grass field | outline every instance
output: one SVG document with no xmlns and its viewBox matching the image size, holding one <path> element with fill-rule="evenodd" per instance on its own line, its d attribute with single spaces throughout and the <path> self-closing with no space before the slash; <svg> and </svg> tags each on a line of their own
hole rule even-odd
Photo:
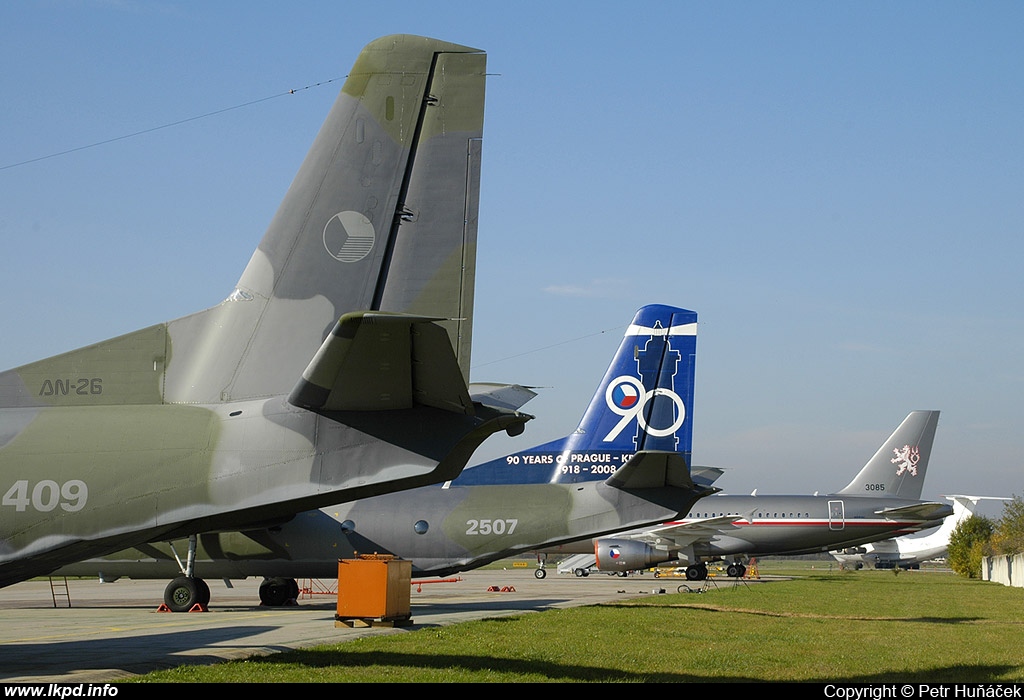
<svg viewBox="0 0 1024 700">
<path fill-rule="evenodd" d="M 183 667 L 139 677 L 138 682 L 685 682 L 719 681 L 904 682 L 912 683 L 1024 681 L 1024 591 L 935 571 L 902 572 L 882 571 L 842 572 L 808 568 L 813 564 L 798 562 L 760 567 L 763 573 L 793 574 L 794 580 L 710 590 L 702 595 L 676 594 L 642 598 L 624 603 L 548 611 L 419 630 L 204 667 Z"/>
</svg>

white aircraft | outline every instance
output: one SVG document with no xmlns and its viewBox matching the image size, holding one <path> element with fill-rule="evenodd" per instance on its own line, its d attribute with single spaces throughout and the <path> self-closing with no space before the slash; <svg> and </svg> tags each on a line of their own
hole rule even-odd
<svg viewBox="0 0 1024 700">
<path fill-rule="evenodd" d="M 866 563 L 880 569 L 889 569 L 898 567 L 906 569 L 919 568 L 922 562 L 946 556 L 950 535 L 959 524 L 975 513 L 979 500 L 1008 500 L 1003 498 L 956 495 L 945 497 L 953 503 L 953 514 L 945 519 L 942 525 L 931 533 L 924 535 L 917 534 L 899 537 L 832 552 L 830 553 L 845 567 L 862 568 Z"/>
</svg>

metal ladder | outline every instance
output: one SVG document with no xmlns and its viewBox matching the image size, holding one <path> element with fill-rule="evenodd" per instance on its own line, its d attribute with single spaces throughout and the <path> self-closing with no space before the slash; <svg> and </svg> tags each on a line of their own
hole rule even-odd
<svg viewBox="0 0 1024 700">
<path fill-rule="evenodd" d="M 52 576 L 49 579 L 54 608 L 58 608 L 58 600 L 67 604 L 63 607 L 72 608 L 68 583 L 66 577 L 61 577 L 55 580 Z"/>
</svg>

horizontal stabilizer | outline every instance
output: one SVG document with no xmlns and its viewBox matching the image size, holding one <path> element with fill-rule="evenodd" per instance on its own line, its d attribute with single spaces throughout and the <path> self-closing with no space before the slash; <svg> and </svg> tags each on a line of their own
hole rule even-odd
<svg viewBox="0 0 1024 700">
<path fill-rule="evenodd" d="M 724 469 L 717 467 L 695 466 L 690 468 L 691 478 L 695 484 L 702 486 L 709 486 L 724 474 Z"/>
<path fill-rule="evenodd" d="M 877 514 L 890 519 L 911 519 L 925 521 L 938 520 L 953 514 L 953 508 L 948 504 L 933 502 L 923 502 L 921 503 L 894 508 L 887 508 L 875 512 Z"/>
<path fill-rule="evenodd" d="M 434 322 L 442 319 L 413 315 L 376 312 L 357 312 L 343 315 L 304 371 L 302 377 L 289 396 L 289 403 L 301 408 L 317 411 L 356 411 L 409 409 L 418 404 L 468 415 L 473 415 L 473 406 L 447 332 Z"/>
<path fill-rule="evenodd" d="M 660 451 L 641 451 L 636 453 L 605 482 L 609 486 L 620 489 L 640 489 L 672 487 L 690 489 L 695 488 L 687 464 L 681 453 Z"/>
<path fill-rule="evenodd" d="M 538 395 L 531 388 L 515 384 L 484 383 L 470 383 L 469 392 L 473 401 L 482 405 L 503 410 L 517 411 L 530 400 Z"/>
</svg>

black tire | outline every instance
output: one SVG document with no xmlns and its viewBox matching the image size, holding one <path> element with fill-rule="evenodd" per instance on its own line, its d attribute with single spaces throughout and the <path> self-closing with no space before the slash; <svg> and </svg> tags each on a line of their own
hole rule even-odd
<svg viewBox="0 0 1024 700">
<path fill-rule="evenodd" d="M 535 578 L 540 579 L 544 579 L 546 576 L 546 570 L 542 568 L 537 568 L 534 573 Z"/>
<path fill-rule="evenodd" d="M 686 579 L 690 581 L 694 581 L 701 580 L 701 576 L 700 567 L 696 565 L 688 566 L 685 573 L 686 575 Z"/>
<path fill-rule="evenodd" d="M 259 595 L 262 604 L 269 607 L 279 607 L 284 605 L 291 597 L 292 589 L 289 579 L 279 578 L 270 578 L 263 581 L 259 588 Z"/>
<path fill-rule="evenodd" d="M 210 594 L 209 589 L 203 580 L 181 576 L 171 581 L 165 589 L 164 596 L 164 603 L 172 612 L 186 612 L 192 609 L 196 604 L 208 605 Z"/>
<path fill-rule="evenodd" d="M 211 594 L 209 586 L 203 579 L 195 578 L 194 580 L 198 587 L 199 598 L 198 601 L 204 608 L 208 606 L 211 598 Z"/>
</svg>

